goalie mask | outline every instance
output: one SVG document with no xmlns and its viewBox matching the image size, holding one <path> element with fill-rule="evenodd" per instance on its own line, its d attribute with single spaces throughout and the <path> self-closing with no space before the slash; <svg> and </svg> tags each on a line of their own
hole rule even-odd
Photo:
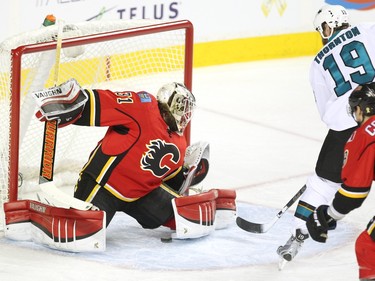
<svg viewBox="0 0 375 281">
<path fill-rule="evenodd" d="M 174 82 L 169 84 L 164 85 L 158 92 L 156 97 L 159 102 L 168 106 L 169 111 L 174 118 L 177 128 L 177 132 L 181 135 L 192 118 L 193 112 L 196 106 L 195 97 L 183 84 Z"/>
<path fill-rule="evenodd" d="M 329 39 L 332 35 L 335 29 L 339 28 L 343 26 L 349 26 L 349 19 L 348 14 L 345 8 L 339 5 L 326 5 L 321 8 L 317 13 L 314 20 L 314 27 L 320 34 L 323 39 Z M 324 25 L 325 23 L 330 27 L 331 31 L 328 36 L 324 35 Z"/>
</svg>

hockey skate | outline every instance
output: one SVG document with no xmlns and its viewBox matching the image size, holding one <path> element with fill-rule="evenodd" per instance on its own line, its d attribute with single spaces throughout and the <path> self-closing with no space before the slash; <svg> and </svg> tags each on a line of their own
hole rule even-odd
<svg viewBox="0 0 375 281">
<path fill-rule="evenodd" d="M 297 254 L 299 250 L 304 242 L 309 236 L 308 234 L 302 234 L 301 229 L 297 229 L 296 232 L 296 236 L 292 235 L 289 239 L 284 246 L 280 246 L 277 250 L 277 253 L 280 257 L 279 270 L 282 270 L 286 263 L 291 261 Z"/>
</svg>

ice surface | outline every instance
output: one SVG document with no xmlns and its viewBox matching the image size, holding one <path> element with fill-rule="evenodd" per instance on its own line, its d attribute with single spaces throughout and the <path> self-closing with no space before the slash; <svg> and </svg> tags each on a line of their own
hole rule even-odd
<svg viewBox="0 0 375 281">
<path fill-rule="evenodd" d="M 308 73 L 311 57 L 263 61 L 194 69 L 193 91 L 197 99 L 198 107 L 192 128 L 192 141 L 205 140 L 210 142 L 211 157 L 209 174 L 203 184 L 203 188 L 230 188 L 237 190 L 238 214 L 247 219 L 258 222 L 269 222 L 305 182 L 307 176 L 313 171 L 322 140 L 325 136 L 326 128 L 319 119 L 308 80 Z M 363 230 L 374 211 L 371 207 L 372 193 L 361 209 L 353 212 L 340 222 L 337 230 L 329 235 L 328 244 L 321 244 L 308 240 L 294 261 L 286 265 L 283 271 L 278 271 L 276 249 L 289 238 L 292 227 L 294 205 L 269 232 L 262 234 L 248 233 L 233 225 L 227 229 L 219 231 L 208 237 L 194 240 L 163 243 L 159 240 L 170 232 L 166 229 L 143 230 L 133 219 L 118 213 L 107 230 L 107 251 L 99 254 L 77 254 L 55 251 L 27 242 L 19 243 L 0 238 L 0 280 L 82 280 L 178 280 L 253 281 L 262 280 L 299 281 L 358 280 L 358 273 L 354 250 L 355 237 Z"/>
</svg>

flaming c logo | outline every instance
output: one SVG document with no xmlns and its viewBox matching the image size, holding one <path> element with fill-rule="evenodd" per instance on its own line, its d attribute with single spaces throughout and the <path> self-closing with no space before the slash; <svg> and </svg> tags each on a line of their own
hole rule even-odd
<svg viewBox="0 0 375 281">
<path fill-rule="evenodd" d="M 165 141 L 158 139 L 152 140 L 146 146 L 148 150 L 144 153 L 140 161 L 142 171 L 143 170 L 149 171 L 156 177 L 160 178 L 166 175 L 171 169 L 170 164 L 176 164 L 180 159 L 180 152 L 177 146 L 171 143 L 166 143 Z"/>
</svg>

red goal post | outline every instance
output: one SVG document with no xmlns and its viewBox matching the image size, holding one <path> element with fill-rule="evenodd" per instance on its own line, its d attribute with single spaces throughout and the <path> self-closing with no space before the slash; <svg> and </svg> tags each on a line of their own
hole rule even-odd
<svg viewBox="0 0 375 281">
<path fill-rule="evenodd" d="M 139 90 L 146 90 L 154 94 L 165 83 L 175 81 L 184 83 L 190 90 L 192 86 L 193 34 L 193 25 L 187 20 L 171 22 L 149 21 L 137 21 L 89 22 L 70 24 L 63 35 L 58 84 L 75 77 L 84 88 L 101 88 Z M 54 61 L 50 59 L 56 47 L 56 36 L 57 27 L 51 26 L 34 32 L 26 33 L 4 41 L 0 46 L 0 103 L 2 107 L 0 131 L 0 217 L 3 217 L 3 203 L 29 198 L 33 199 L 37 190 L 42 144 L 43 124 L 34 119 L 35 108 L 33 102 L 29 100 L 30 92 L 53 85 L 53 77 Z M 103 129 L 88 128 L 69 126 L 60 130 L 56 150 L 55 179 L 57 185 L 74 187 L 74 183 L 67 180 L 77 180 L 79 171 L 86 160 L 90 151 L 103 134 Z M 190 139 L 190 126 L 185 133 L 188 142 Z M 4 228 L 0 222 L 0 231 Z"/>
</svg>

